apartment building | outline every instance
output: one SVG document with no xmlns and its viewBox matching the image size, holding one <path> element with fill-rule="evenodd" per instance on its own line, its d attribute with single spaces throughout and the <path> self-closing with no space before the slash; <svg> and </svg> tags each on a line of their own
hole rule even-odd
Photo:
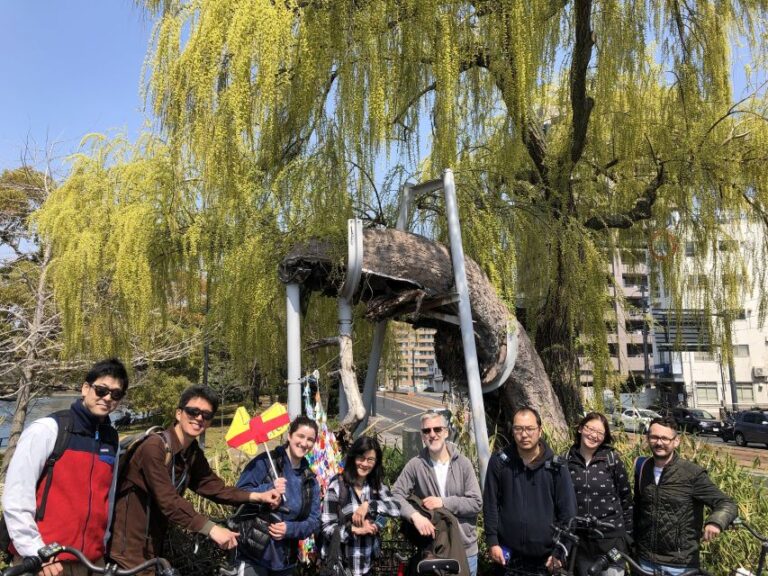
<svg viewBox="0 0 768 576">
<path fill-rule="evenodd" d="M 646 249 L 626 248 L 614 251 L 607 279 L 607 289 L 611 297 L 611 309 L 606 311 L 606 323 L 608 334 L 608 345 L 613 369 L 624 380 L 630 379 L 637 385 L 648 385 L 652 381 L 654 350 L 654 338 L 644 320 L 649 312 L 649 269 Z M 586 386 L 590 386 L 593 380 L 592 368 L 589 362 L 581 358 L 581 381 Z M 617 294 L 624 297 L 615 298 Z"/>
<path fill-rule="evenodd" d="M 613 309 L 606 315 L 609 329 L 608 341 L 613 367 L 623 379 L 633 379 L 655 389 L 657 403 L 703 408 L 715 413 L 720 409 L 742 409 L 758 405 L 768 408 L 768 325 L 760 325 L 758 317 L 760 286 L 752 262 L 745 255 L 738 281 L 743 288 L 737 308 L 711 315 L 704 310 L 701 291 L 715 289 L 723 280 L 714 261 L 725 259 L 729 250 L 742 256 L 750 253 L 756 242 L 762 242 L 762 227 L 740 219 L 732 224 L 730 237 L 710 246 L 697 246 L 694 241 L 679 241 L 676 248 L 682 251 L 680 278 L 688 288 L 682 310 L 675 310 L 670 294 L 665 290 L 664 278 L 650 275 L 650 253 L 644 248 L 616 250 L 609 269 L 608 291 L 613 296 L 618 290 L 624 298 L 613 298 Z M 711 331 L 730 329 L 733 346 L 732 358 L 728 359 L 718 343 L 724 341 L 724 334 Z M 582 360 L 581 379 L 585 386 L 590 386 L 593 377 L 589 364 Z M 699 250 L 706 250 L 702 266 Z M 652 319 L 651 325 L 645 326 L 644 318 Z M 717 258 L 712 255 L 713 249 L 718 251 Z"/>
<path fill-rule="evenodd" d="M 715 246 L 700 246 L 690 240 L 680 243 L 680 249 L 684 251 L 680 273 L 690 289 L 684 300 L 681 322 L 673 322 L 675 316 L 667 311 L 673 307 L 661 280 L 658 306 L 654 307 L 657 379 L 659 391 L 670 401 L 715 412 L 721 408 L 738 410 L 756 406 L 768 407 L 768 324 L 760 324 L 758 315 L 761 286 L 751 254 L 763 237 L 762 226 L 742 219 L 728 222 L 729 237 L 718 241 Z M 734 272 L 719 272 L 724 267 L 716 261 L 727 261 L 730 255 L 737 257 L 740 264 L 736 281 L 741 288 L 737 305 L 725 311 L 706 312 L 701 305 L 703 291 L 720 289 L 725 275 Z M 729 330 L 732 343 L 732 355 L 725 354 L 720 343 L 726 340 L 725 330 Z M 705 256 L 703 265 L 697 264 L 695 258 Z M 710 330 L 721 332 L 711 335 Z"/>
<path fill-rule="evenodd" d="M 411 325 L 403 323 L 394 323 L 394 330 L 396 349 L 394 364 L 388 371 L 387 380 L 387 388 L 392 389 L 407 390 L 417 392 L 430 389 L 440 392 L 447 388 L 435 359 L 434 344 L 435 329 L 421 328 L 414 329 Z"/>
</svg>

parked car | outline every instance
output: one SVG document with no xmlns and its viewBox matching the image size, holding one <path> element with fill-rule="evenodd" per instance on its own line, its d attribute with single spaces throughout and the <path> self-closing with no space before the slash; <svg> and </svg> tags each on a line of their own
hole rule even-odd
<svg viewBox="0 0 768 576">
<path fill-rule="evenodd" d="M 719 435 L 722 425 L 722 423 L 708 411 L 696 408 L 676 407 L 671 410 L 671 414 L 677 423 L 680 430 L 694 433 Z"/>
<path fill-rule="evenodd" d="M 109 416 L 112 425 L 117 429 L 128 426 L 134 422 L 134 413 L 131 409 L 122 407 L 113 411 Z"/>
<path fill-rule="evenodd" d="M 738 414 L 734 413 L 735 414 L 728 415 L 722 422 L 720 433 L 720 437 L 724 443 L 734 440 L 734 430 L 736 415 Z"/>
<path fill-rule="evenodd" d="M 655 418 L 660 418 L 659 414 L 651 410 L 634 408 L 624 408 L 621 412 L 618 419 L 618 425 L 626 430 L 643 434 L 647 432 L 651 421 Z"/>
<path fill-rule="evenodd" d="M 762 443 L 768 445 L 768 413 L 761 410 L 749 410 L 737 414 L 734 424 L 733 433 L 736 444 L 740 446 L 745 446 L 749 443 Z"/>
</svg>

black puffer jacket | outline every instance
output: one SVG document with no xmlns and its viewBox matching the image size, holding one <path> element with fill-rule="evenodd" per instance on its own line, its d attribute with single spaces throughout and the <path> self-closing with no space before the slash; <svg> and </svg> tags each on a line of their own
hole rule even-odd
<svg viewBox="0 0 768 576">
<path fill-rule="evenodd" d="M 654 482 L 654 463 L 652 457 L 644 461 L 635 483 L 635 512 L 634 533 L 638 556 L 643 559 L 666 565 L 681 567 L 699 567 L 699 547 L 703 524 L 703 509 L 705 505 L 712 510 L 705 523 L 715 524 L 723 531 L 737 516 L 737 508 L 733 500 L 727 496 L 712 483 L 704 469 L 694 463 L 681 459 L 675 454 L 672 461 L 664 467 L 658 485 Z"/>
<path fill-rule="evenodd" d="M 630 483 L 625 467 L 618 455 L 608 446 L 600 446 L 587 465 L 577 446 L 573 446 L 566 455 L 576 496 L 578 516 L 593 516 L 599 520 L 612 524 L 616 527 L 615 531 L 602 531 L 606 538 L 621 538 L 626 534 L 631 535 L 633 524 L 633 503 Z"/>
</svg>

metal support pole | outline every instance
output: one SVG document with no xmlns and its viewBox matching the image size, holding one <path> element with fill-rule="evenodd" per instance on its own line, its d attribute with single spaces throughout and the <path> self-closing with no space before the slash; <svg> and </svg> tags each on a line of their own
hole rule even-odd
<svg viewBox="0 0 768 576">
<path fill-rule="evenodd" d="M 366 415 L 364 419 L 355 430 L 355 437 L 368 427 L 369 416 L 376 416 L 376 406 L 377 379 L 388 322 L 385 320 L 378 323 L 375 328 L 371 351 L 369 358 L 363 395 L 363 402 L 366 409 Z M 398 217 L 396 226 L 397 230 L 407 230 L 413 193 L 412 185 L 406 183 L 401 187 Z"/>
<path fill-rule="evenodd" d="M 300 303 L 300 288 L 298 284 L 293 283 L 286 285 L 287 303 L 286 315 L 287 319 L 287 360 L 288 412 L 291 419 L 301 414 L 301 352 Z"/>
<path fill-rule="evenodd" d="M 456 290 L 459 296 L 459 314 L 462 339 L 476 445 L 480 466 L 480 484 L 484 487 L 487 468 L 490 457 L 490 449 L 484 407 L 483 395 L 476 350 L 470 301 L 466 275 L 465 262 L 453 173 L 449 168 L 443 172 L 443 183 L 448 221 L 450 247 Z"/>
<path fill-rule="evenodd" d="M 366 415 L 355 430 L 355 437 L 368 427 L 368 422 L 371 415 L 375 416 L 375 403 L 377 387 L 377 376 L 381 358 L 386 332 L 387 322 L 383 321 L 376 324 L 374 331 L 373 339 L 366 377 L 363 395 L 363 403 L 366 408 Z"/>
<path fill-rule="evenodd" d="M 338 298 L 338 318 L 339 332 L 340 336 L 347 336 L 351 338 L 352 332 L 352 306 L 349 301 L 343 298 Z M 348 413 L 348 400 L 343 385 L 339 384 L 338 413 L 341 418 Z"/>
</svg>

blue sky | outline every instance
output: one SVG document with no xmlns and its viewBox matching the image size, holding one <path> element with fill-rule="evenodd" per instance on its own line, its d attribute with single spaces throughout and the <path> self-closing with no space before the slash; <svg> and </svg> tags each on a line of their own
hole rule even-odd
<svg viewBox="0 0 768 576">
<path fill-rule="evenodd" d="M 18 166 L 27 143 L 42 161 L 46 147 L 52 146 L 55 165 L 61 166 L 62 158 L 76 150 L 82 137 L 89 132 L 125 131 L 133 140 L 145 122 L 140 87 L 142 68 L 151 32 L 151 23 L 131 0 L 3 0 L 0 4 L 0 76 L 3 86 L 0 90 L 0 171 Z"/>
</svg>

